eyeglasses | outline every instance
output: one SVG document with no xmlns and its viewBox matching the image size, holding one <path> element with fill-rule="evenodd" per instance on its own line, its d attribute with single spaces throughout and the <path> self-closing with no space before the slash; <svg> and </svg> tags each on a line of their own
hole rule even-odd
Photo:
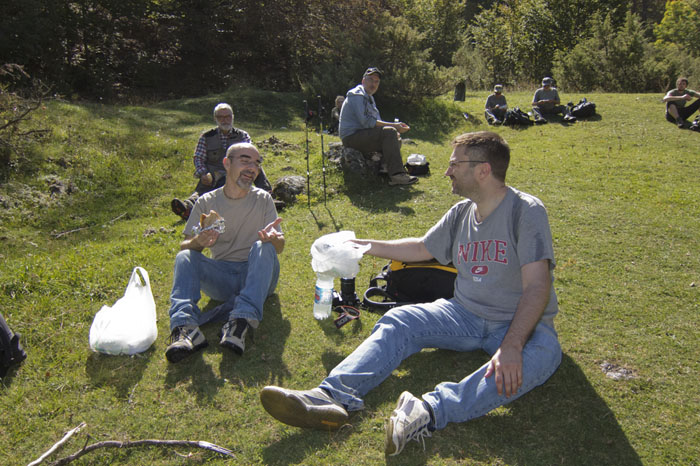
<svg viewBox="0 0 700 466">
<path fill-rule="evenodd" d="M 462 163 L 488 163 L 487 161 L 483 160 L 462 160 L 460 161 L 455 161 L 449 162 L 448 167 L 448 168 L 453 169 L 459 164 Z"/>
</svg>

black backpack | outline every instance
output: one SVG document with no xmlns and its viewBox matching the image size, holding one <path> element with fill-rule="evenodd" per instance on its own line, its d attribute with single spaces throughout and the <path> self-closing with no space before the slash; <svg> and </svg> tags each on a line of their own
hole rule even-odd
<svg viewBox="0 0 700 466">
<path fill-rule="evenodd" d="M 584 118 L 589 117 L 595 115 L 596 111 L 596 104 L 592 102 L 589 102 L 585 97 L 580 100 L 578 104 L 574 105 L 571 101 L 567 105 L 570 109 L 570 114 L 577 118 Z"/>
<path fill-rule="evenodd" d="M 25 359 L 27 355 L 19 343 L 20 335 L 15 333 L 10 329 L 2 315 L 0 313 L 0 378 L 4 377 L 12 366 L 19 364 Z"/>
<path fill-rule="evenodd" d="M 445 266 L 434 260 L 422 262 L 407 263 L 391 260 L 378 275 L 370 280 L 370 286 L 364 294 L 363 304 L 368 310 L 383 311 L 405 304 L 431 302 L 441 298 L 449 299 L 453 297 L 454 291 L 454 282 L 457 276 L 457 269 L 451 264 Z M 378 295 L 382 301 L 375 300 Z M 379 282 L 385 282 L 380 287 Z"/>
<path fill-rule="evenodd" d="M 507 126 L 527 126 L 535 124 L 530 118 L 530 116 L 518 107 L 514 107 L 514 108 L 507 111 L 503 121 L 503 124 Z"/>
</svg>

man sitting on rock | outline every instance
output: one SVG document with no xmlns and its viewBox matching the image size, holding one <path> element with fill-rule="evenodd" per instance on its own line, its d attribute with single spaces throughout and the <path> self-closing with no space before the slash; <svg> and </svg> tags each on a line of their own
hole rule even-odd
<svg viewBox="0 0 700 466">
<path fill-rule="evenodd" d="M 246 131 L 233 127 L 234 114 L 230 105 L 226 103 L 219 103 L 214 110 L 214 117 L 217 127 L 203 133 L 200 137 L 194 153 L 195 177 L 199 180 L 194 192 L 184 201 L 176 198 L 171 201 L 171 208 L 174 213 L 187 221 L 194 204 L 201 195 L 224 185 L 226 172 L 223 163 L 228 147 L 237 143 L 251 143 L 251 138 Z M 258 176 L 255 180 L 255 186 L 268 192 L 272 189 L 262 168 Z"/>
</svg>

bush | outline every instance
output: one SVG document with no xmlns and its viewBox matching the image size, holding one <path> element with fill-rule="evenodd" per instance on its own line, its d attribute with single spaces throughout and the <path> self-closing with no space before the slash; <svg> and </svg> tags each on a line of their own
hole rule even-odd
<svg viewBox="0 0 700 466">
<path fill-rule="evenodd" d="M 43 106 L 43 102 L 47 97 L 48 91 L 40 82 L 33 82 L 23 96 L 18 93 L 11 91 L 11 84 L 19 80 L 26 80 L 30 78 L 19 65 L 11 64 L 5 64 L 0 69 L 0 181 L 6 181 L 15 173 L 33 173 L 37 168 L 41 161 L 40 157 L 35 150 L 36 146 L 49 131 L 38 126 L 32 119 L 32 114 Z"/>
<path fill-rule="evenodd" d="M 452 87 L 456 78 L 453 72 L 443 67 L 438 67 L 430 61 L 430 49 L 421 49 L 423 35 L 410 27 L 405 19 L 385 12 L 376 16 L 372 25 L 355 32 L 340 33 L 333 38 L 334 44 L 332 48 L 335 54 L 323 64 L 315 68 L 312 75 L 307 79 L 302 81 L 302 89 L 305 95 L 322 95 L 331 100 L 337 95 L 345 95 L 346 91 L 359 82 L 365 69 L 369 66 L 379 66 L 385 73 L 381 86 L 381 94 L 388 97 L 395 97 L 410 101 L 417 101 L 424 97 L 432 97 L 444 94 Z"/>
</svg>

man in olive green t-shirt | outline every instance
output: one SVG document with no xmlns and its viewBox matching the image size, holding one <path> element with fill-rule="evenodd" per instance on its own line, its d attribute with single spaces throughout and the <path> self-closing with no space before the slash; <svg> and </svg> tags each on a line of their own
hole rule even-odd
<svg viewBox="0 0 700 466">
<path fill-rule="evenodd" d="M 676 88 L 671 90 L 664 96 L 663 100 L 666 104 L 666 110 L 665 117 L 670 122 L 675 122 L 681 130 L 690 126 L 687 120 L 690 117 L 700 108 L 700 93 L 693 90 L 687 89 L 688 79 L 680 76 L 676 82 Z M 685 104 L 694 98 L 696 98 L 695 102 L 687 106 Z"/>
</svg>

